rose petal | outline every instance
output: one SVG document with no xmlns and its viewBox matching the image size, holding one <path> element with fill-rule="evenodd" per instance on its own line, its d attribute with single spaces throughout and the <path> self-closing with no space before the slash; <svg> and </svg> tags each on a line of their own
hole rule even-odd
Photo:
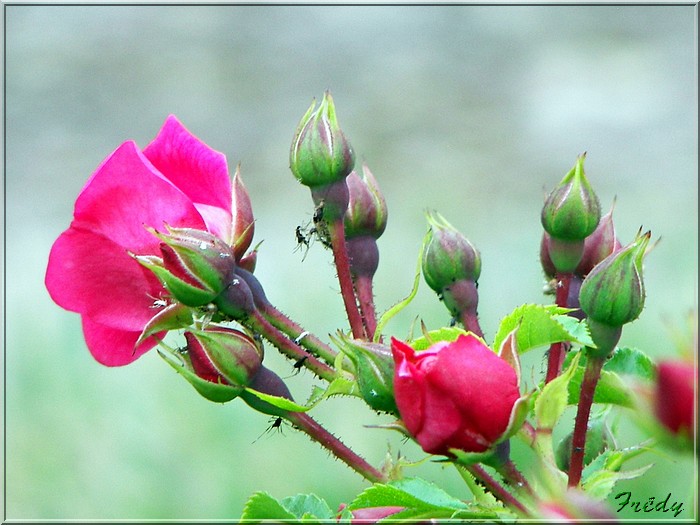
<svg viewBox="0 0 700 525">
<path fill-rule="evenodd" d="M 187 196 L 156 171 L 132 141 L 123 144 L 103 162 L 82 190 L 76 202 L 74 224 L 95 232 L 134 252 L 141 254 L 155 254 L 155 251 L 143 251 L 147 247 L 155 246 L 153 235 L 146 230 L 145 225 L 162 230 L 165 223 L 178 227 L 205 228 L 204 221 L 192 202 Z"/>
<path fill-rule="evenodd" d="M 141 332 L 124 331 L 107 327 L 83 317 L 83 327 L 84 335 L 88 348 L 95 359 L 102 364 L 108 366 L 121 366 L 131 363 L 158 343 L 150 337 L 135 349 L 135 343 Z"/>
<path fill-rule="evenodd" d="M 143 150 L 144 154 L 163 175 L 190 198 L 193 202 L 219 208 L 227 213 L 227 226 L 221 224 L 218 230 L 230 229 L 232 188 L 225 155 L 209 147 L 188 131 L 175 116 L 170 115 L 166 120 L 157 137 Z"/>
<path fill-rule="evenodd" d="M 131 257 L 124 248 L 99 234 L 79 228 L 72 227 L 59 236 L 51 249 L 45 280 L 46 286 L 53 300 L 63 308 L 80 313 L 95 322 L 117 329 L 137 332 L 137 337 L 154 313 L 151 307 L 164 290 L 158 280 Z"/>
</svg>

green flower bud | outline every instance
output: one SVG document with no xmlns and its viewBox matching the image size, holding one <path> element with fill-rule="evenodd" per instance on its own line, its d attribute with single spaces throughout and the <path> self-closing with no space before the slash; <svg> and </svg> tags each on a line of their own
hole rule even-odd
<svg viewBox="0 0 700 525">
<path fill-rule="evenodd" d="M 427 218 L 430 228 L 423 248 L 422 259 L 422 269 L 425 281 L 436 293 L 441 294 L 444 288 L 449 286 L 458 281 L 465 280 L 475 282 L 479 279 L 481 268 L 481 261 L 479 253 L 473 245 L 438 213 L 427 214 Z"/>
<path fill-rule="evenodd" d="M 363 398 L 373 410 L 390 413 L 398 417 L 398 411 L 394 397 L 393 383 L 394 373 L 394 361 L 390 347 L 381 344 L 349 339 L 341 335 L 340 340 L 334 340 L 348 357 L 355 367 L 357 383 Z"/>
<path fill-rule="evenodd" d="M 235 268 L 235 258 L 231 247 L 219 238 L 205 231 L 187 228 L 168 228 L 168 235 L 152 231 L 162 241 L 160 246 L 162 259 L 151 256 L 134 256 L 138 262 L 152 271 L 164 284 L 175 300 L 188 306 L 197 307 L 209 303 L 225 288 Z"/>
<path fill-rule="evenodd" d="M 363 163 L 361 176 L 354 170 L 347 176 L 347 184 L 349 191 L 349 204 L 345 214 L 344 224 L 346 239 L 363 236 L 370 236 L 375 239 L 379 238 L 385 230 L 387 222 L 387 205 L 375 179 L 366 164 Z"/>
<path fill-rule="evenodd" d="M 354 166 L 354 154 L 350 144 L 345 137 L 339 126 L 332 97 L 327 90 L 319 107 L 315 110 L 315 100 L 300 121 L 292 143 L 290 154 L 290 167 L 295 177 L 303 184 L 310 187 L 324 185 L 342 180 L 350 173 Z"/>
<path fill-rule="evenodd" d="M 582 241 L 595 230 L 600 219 L 600 207 L 598 199 L 585 175 L 583 167 L 585 153 L 578 158 L 575 166 L 549 195 L 546 200 L 541 213 L 541 221 L 545 230 L 554 239 L 566 241 Z M 551 253 L 552 257 L 556 266 L 555 254 Z"/>
<path fill-rule="evenodd" d="M 595 416 L 590 418 L 587 430 L 584 457 L 584 465 L 587 465 L 606 450 L 614 443 L 614 439 L 606 423 L 605 417 L 597 417 Z M 555 452 L 555 458 L 558 469 L 568 473 L 572 451 L 573 431 L 565 436 L 560 442 Z"/>
<path fill-rule="evenodd" d="M 244 393 L 245 387 L 253 381 L 262 368 L 263 350 L 251 338 L 239 331 L 217 326 L 211 326 L 205 329 L 185 332 L 187 346 L 178 352 L 176 361 L 161 354 L 171 366 L 191 384 L 202 396 L 211 401 L 223 403 L 231 400 Z"/>
<path fill-rule="evenodd" d="M 642 261 L 652 232 L 648 232 L 642 235 L 638 234 L 635 240 L 625 247 L 607 257 L 593 268 L 583 282 L 579 297 L 581 307 L 589 319 L 599 324 L 611 327 L 619 327 L 634 320 L 641 314 L 645 299 L 645 293 L 642 275 Z"/>
<path fill-rule="evenodd" d="M 194 372 L 201 378 L 214 383 L 221 383 L 233 386 L 245 387 L 249 384 L 260 368 L 263 357 L 263 350 L 256 344 L 254 340 L 240 331 L 223 327 L 209 327 L 203 330 L 193 330 L 185 332 L 185 337 L 187 341 L 187 353 Z"/>
</svg>

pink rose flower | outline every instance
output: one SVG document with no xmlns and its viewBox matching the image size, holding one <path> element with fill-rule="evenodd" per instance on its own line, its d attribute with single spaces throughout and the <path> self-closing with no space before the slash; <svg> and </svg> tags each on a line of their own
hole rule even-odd
<svg viewBox="0 0 700 525">
<path fill-rule="evenodd" d="M 143 151 L 132 141 L 124 142 L 100 165 L 82 189 L 75 203 L 73 222 L 54 243 L 50 253 L 45 282 L 52 299 L 63 308 L 81 314 L 86 345 L 97 361 L 108 366 L 125 365 L 135 360 L 158 342 L 151 336 L 136 347 L 136 342 L 148 321 L 157 313 L 158 300 L 165 296 L 164 288 L 155 276 L 130 256 L 129 252 L 141 255 L 160 255 L 160 241 L 146 227 L 162 231 L 165 225 L 203 229 L 231 243 L 232 227 L 232 187 L 225 156 L 209 147 L 190 133 L 172 114 L 167 119 L 156 138 Z"/>
<path fill-rule="evenodd" d="M 520 397 L 517 374 L 514 368 L 485 345 L 481 339 L 470 333 L 453 342 L 441 341 L 423 351 L 416 351 L 406 344 L 396 339 L 392 339 L 392 350 L 395 363 L 394 390 L 397 405 L 402 419 L 407 429 L 425 451 L 432 454 L 451 455 L 448 449 L 453 448 L 468 452 L 484 452 L 493 446 L 507 429 L 515 403 Z"/>
</svg>

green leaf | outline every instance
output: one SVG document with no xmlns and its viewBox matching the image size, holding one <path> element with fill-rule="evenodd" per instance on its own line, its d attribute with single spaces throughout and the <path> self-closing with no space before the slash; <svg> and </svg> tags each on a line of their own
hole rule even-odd
<svg viewBox="0 0 700 525">
<path fill-rule="evenodd" d="M 392 482 L 392 485 L 397 488 L 420 499 L 427 504 L 439 507 L 462 508 L 467 508 L 466 504 L 460 500 L 453 497 L 439 487 L 432 483 L 420 478 L 406 478 Z"/>
<path fill-rule="evenodd" d="M 629 408 L 632 408 L 634 403 L 632 394 L 629 388 L 621 379 L 617 374 L 603 370 L 601 373 L 594 395 L 593 403 L 611 404 Z M 568 404 L 573 405 L 578 404 L 582 382 L 585 371 L 585 366 L 579 366 L 572 378 L 569 384 L 568 391 Z"/>
<path fill-rule="evenodd" d="M 425 350 L 437 342 L 444 341 L 453 342 L 461 335 L 467 334 L 467 331 L 458 327 L 445 327 L 430 331 L 425 335 L 411 341 L 411 345 L 416 351 Z"/>
<path fill-rule="evenodd" d="M 561 416 L 567 406 L 568 396 L 568 386 L 577 369 L 581 353 L 577 352 L 566 371 L 545 385 L 535 402 L 535 414 L 539 428 L 548 429 L 554 428 L 554 426 Z"/>
<path fill-rule="evenodd" d="M 617 481 L 628 479 L 632 479 L 640 476 L 654 465 L 649 465 L 636 469 L 628 471 L 620 471 L 621 467 L 628 461 L 648 451 L 645 446 L 631 446 L 621 450 L 607 450 L 588 465 L 584 469 L 582 473 L 582 487 L 595 498 L 603 499 L 607 497 L 612 490 Z"/>
<path fill-rule="evenodd" d="M 641 476 L 653 466 L 653 463 L 640 468 L 627 471 L 617 471 L 601 470 L 594 473 L 582 484 L 583 490 L 593 498 L 602 500 L 608 497 L 617 482 L 623 480 L 633 479 Z"/>
<path fill-rule="evenodd" d="M 257 492 L 250 497 L 246 503 L 241 518 L 243 520 L 295 520 L 292 522 L 298 522 L 295 515 L 290 512 L 279 502 L 274 498 L 265 492 Z"/>
<path fill-rule="evenodd" d="M 538 347 L 547 346 L 559 342 L 570 342 L 579 344 L 583 346 L 594 346 L 585 324 L 564 314 L 573 310 L 552 305 L 526 304 L 520 306 L 502 320 L 494 340 L 493 348 L 498 348 L 511 331 L 517 328 L 516 339 L 518 349 L 521 354 Z"/>
<path fill-rule="evenodd" d="M 334 519 L 335 514 L 324 500 L 313 494 L 298 494 L 298 495 L 282 499 L 281 504 L 286 510 L 303 521 L 310 519 L 316 519 L 327 520 Z"/>
<path fill-rule="evenodd" d="M 604 370 L 622 375 L 629 375 L 648 380 L 653 380 L 656 375 L 656 367 L 652 359 L 638 349 L 625 347 L 623 348 L 618 348 L 613 354 L 611 358 L 607 360 L 604 366 Z"/>
</svg>

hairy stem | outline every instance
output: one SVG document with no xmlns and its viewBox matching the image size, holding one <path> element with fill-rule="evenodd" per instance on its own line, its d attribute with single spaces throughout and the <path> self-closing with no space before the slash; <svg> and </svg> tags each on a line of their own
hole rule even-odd
<svg viewBox="0 0 700 525">
<path fill-rule="evenodd" d="M 500 475 L 511 485 L 516 488 L 516 490 L 525 492 L 529 497 L 534 497 L 534 493 L 529 483 L 513 462 L 510 459 L 501 465 L 497 469 Z"/>
<path fill-rule="evenodd" d="M 464 467 L 487 488 L 493 495 L 507 506 L 525 516 L 531 515 L 528 510 L 514 495 L 509 492 L 490 475 L 484 468 L 477 464 Z"/>
<path fill-rule="evenodd" d="M 357 303 L 354 290 L 345 240 L 344 226 L 342 218 L 328 223 L 329 235 L 330 235 L 333 255 L 342 296 L 352 333 L 354 338 L 359 339 L 367 339 L 364 330 L 362 319 Z"/>
<path fill-rule="evenodd" d="M 373 340 L 377 325 L 376 314 L 373 297 L 373 285 L 371 277 L 364 275 L 360 275 L 355 278 L 354 282 L 357 295 L 362 316 L 363 322 L 368 340 Z"/>
<path fill-rule="evenodd" d="M 329 363 L 333 363 L 338 352 L 322 341 L 315 335 L 305 330 L 298 324 L 276 308 L 272 304 L 268 303 L 260 308 L 261 313 L 270 323 L 273 326 L 291 338 L 298 344 L 310 352 L 320 357 Z"/>
<path fill-rule="evenodd" d="M 374 483 L 380 482 L 381 483 L 389 481 L 387 476 L 375 468 L 345 445 L 336 437 L 329 432 L 307 414 L 298 412 L 290 412 L 286 417 L 290 422 L 332 453 L 336 457 L 345 463 L 351 468 L 368 480 Z"/>
<path fill-rule="evenodd" d="M 568 487 L 576 487 L 580 483 L 583 467 L 588 424 L 591 409 L 595 391 L 605 359 L 605 357 L 589 356 L 582 383 L 572 439 L 572 450 L 569 470 Z"/>
<path fill-rule="evenodd" d="M 548 355 L 548 365 L 545 383 L 548 383 L 560 375 L 562 367 L 569 345 L 566 343 L 559 342 L 551 344 Z M 558 285 L 556 291 L 556 305 L 562 307 L 567 307 L 570 283 L 572 276 L 570 273 L 557 274 Z"/>
<path fill-rule="evenodd" d="M 301 347 L 301 346 L 275 327 L 256 309 L 253 313 L 244 323 L 248 327 L 266 338 L 285 355 L 311 371 L 319 377 L 330 382 L 336 377 L 336 371 L 326 364 L 320 361 Z"/>
</svg>

